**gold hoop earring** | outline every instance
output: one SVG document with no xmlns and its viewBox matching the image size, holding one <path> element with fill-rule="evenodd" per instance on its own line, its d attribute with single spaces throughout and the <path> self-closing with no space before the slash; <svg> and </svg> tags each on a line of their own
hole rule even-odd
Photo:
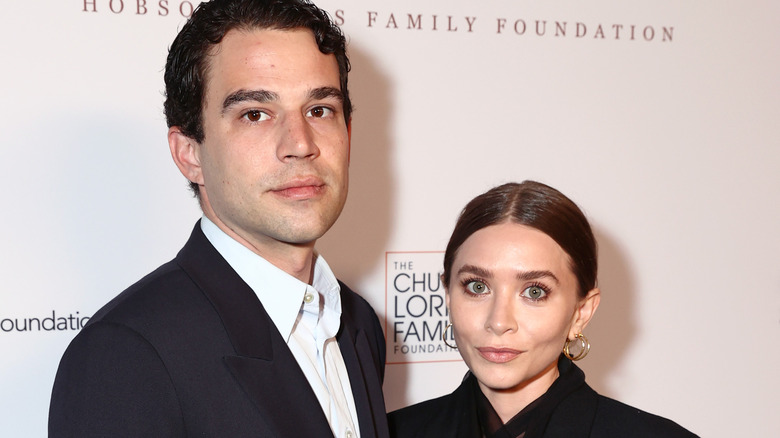
<svg viewBox="0 0 780 438">
<path fill-rule="evenodd" d="M 573 361 L 578 361 L 586 357 L 590 349 L 590 345 L 586 337 L 582 333 L 575 335 L 575 340 L 578 340 L 580 344 L 581 350 L 576 356 L 572 356 L 570 352 L 570 347 L 572 340 L 567 339 L 564 346 L 563 350 L 563 354 L 569 359 Z"/>
<path fill-rule="evenodd" d="M 446 326 L 443 332 L 442 337 L 442 341 L 449 347 L 453 349 L 459 349 L 455 346 L 451 344 L 447 341 L 447 333 L 451 326 L 452 328 L 452 324 L 450 321 Z"/>
</svg>

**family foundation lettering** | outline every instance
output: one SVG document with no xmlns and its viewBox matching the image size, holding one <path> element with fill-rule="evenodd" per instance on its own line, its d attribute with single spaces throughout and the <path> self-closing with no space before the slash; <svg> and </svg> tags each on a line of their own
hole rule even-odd
<svg viewBox="0 0 780 438">
<path fill-rule="evenodd" d="M 25 332 L 81 330 L 90 318 L 85 316 L 79 316 L 79 312 L 65 316 L 57 316 L 56 312 L 52 309 L 51 317 L 38 318 L 34 317 L 24 318 L 7 318 L 0 320 L 0 329 L 4 332 Z"/>
<path fill-rule="evenodd" d="M 448 34 L 465 34 L 490 33 L 494 35 L 532 38 L 545 37 L 560 39 L 628 41 L 651 42 L 673 42 L 675 26 L 641 23 L 608 23 L 528 17 L 509 18 L 505 16 L 497 16 L 455 15 L 444 12 L 438 13 L 427 13 L 371 10 L 355 11 L 336 9 L 329 12 L 335 24 L 339 26 L 357 25 L 378 31 L 395 31 L 434 32 Z M 81 0 L 80 4 L 83 12 L 116 15 L 171 17 L 190 17 L 201 0 Z"/>
</svg>

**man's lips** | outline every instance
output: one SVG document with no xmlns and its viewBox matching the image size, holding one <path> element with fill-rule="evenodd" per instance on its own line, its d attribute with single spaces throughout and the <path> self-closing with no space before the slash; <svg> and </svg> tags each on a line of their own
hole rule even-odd
<svg viewBox="0 0 780 438">
<path fill-rule="evenodd" d="M 314 177 L 295 179 L 284 183 L 272 189 L 271 192 L 278 196 L 296 200 L 312 198 L 318 196 L 324 191 L 325 185 L 321 179 Z"/>
<path fill-rule="evenodd" d="M 509 348 L 499 347 L 479 347 L 477 349 L 482 357 L 487 360 L 496 363 L 505 363 L 511 361 L 522 353 L 522 351 Z"/>
</svg>

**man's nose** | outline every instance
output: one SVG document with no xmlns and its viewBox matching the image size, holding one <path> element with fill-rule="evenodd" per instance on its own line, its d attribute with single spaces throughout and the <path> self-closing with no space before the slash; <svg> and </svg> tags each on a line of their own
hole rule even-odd
<svg viewBox="0 0 780 438">
<path fill-rule="evenodd" d="M 311 127 L 302 113 L 285 116 L 277 148 L 277 156 L 280 161 L 285 161 L 293 159 L 308 158 L 314 158 L 318 156 L 320 152 L 316 144 Z"/>
</svg>

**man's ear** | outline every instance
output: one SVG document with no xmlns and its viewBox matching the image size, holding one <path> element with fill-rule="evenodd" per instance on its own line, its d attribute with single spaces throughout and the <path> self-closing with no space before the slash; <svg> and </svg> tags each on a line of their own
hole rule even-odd
<svg viewBox="0 0 780 438">
<path fill-rule="evenodd" d="M 352 127 L 351 122 L 351 118 L 350 120 L 347 124 L 348 138 L 348 165 L 351 161 L 351 129 Z"/>
<path fill-rule="evenodd" d="M 569 333 L 568 339 L 574 339 L 576 335 L 582 333 L 585 328 L 593 316 L 599 305 L 600 301 L 600 292 L 599 288 L 595 288 L 588 292 L 585 298 L 581 299 L 578 304 L 574 314 L 572 324 Z"/>
<path fill-rule="evenodd" d="M 171 154 L 174 161 L 182 174 L 190 181 L 202 186 L 204 184 L 202 170 L 200 163 L 200 144 L 193 139 L 183 134 L 178 126 L 172 126 L 168 132 L 168 141 Z"/>
</svg>

